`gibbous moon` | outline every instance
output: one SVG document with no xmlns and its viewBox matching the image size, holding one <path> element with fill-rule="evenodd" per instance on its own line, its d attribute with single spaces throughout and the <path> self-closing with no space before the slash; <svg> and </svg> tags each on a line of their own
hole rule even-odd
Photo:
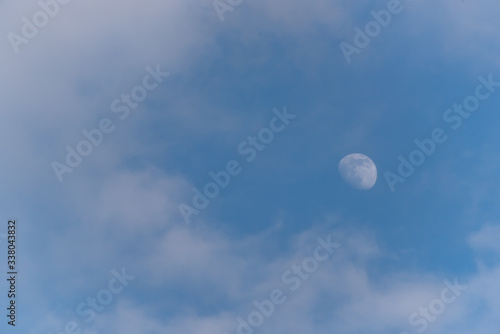
<svg viewBox="0 0 500 334">
<path fill-rule="evenodd" d="M 362 190 L 367 190 L 371 188 L 375 185 L 377 178 L 377 170 L 373 161 L 368 157 L 362 154 L 355 153 L 346 156 L 339 162 L 338 167 L 339 172 L 343 179 L 354 188 Z"/>
</svg>

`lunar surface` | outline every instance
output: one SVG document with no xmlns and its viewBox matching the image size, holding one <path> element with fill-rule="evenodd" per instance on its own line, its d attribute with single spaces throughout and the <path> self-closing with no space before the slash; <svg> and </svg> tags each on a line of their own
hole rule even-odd
<svg viewBox="0 0 500 334">
<path fill-rule="evenodd" d="M 375 185 L 377 178 L 377 170 L 373 161 L 365 155 L 356 153 L 345 156 L 339 163 L 338 166 L 339 173 L 346 182 L 356 189 L 365 190 L 371 189 Z"/>
</svg>

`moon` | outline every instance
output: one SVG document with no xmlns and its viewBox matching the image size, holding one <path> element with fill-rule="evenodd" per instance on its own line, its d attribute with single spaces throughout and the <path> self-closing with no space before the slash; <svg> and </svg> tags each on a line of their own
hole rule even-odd
<svg viewBox="0 0 500 334">
<path fill-rule="evenodd" d="M 338 167 L 339 172 L 342 177 L 348 184 L 357 189 L 364 190 L 370 189 L 375 185 L 377 178 L 377 171 L 376 166 L 372 160 L 365 155 L 359 153 L 355 153 L 346 156 L 339 162 Z"/>
</svg>

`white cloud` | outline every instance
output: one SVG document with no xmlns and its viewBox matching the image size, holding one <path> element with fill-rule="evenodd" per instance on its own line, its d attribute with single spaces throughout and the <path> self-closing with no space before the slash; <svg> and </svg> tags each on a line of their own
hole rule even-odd
<svg viewBox="0 0 500 334">
<path fill-rule="evenodd" d="M 469 245 L 476 251 L 488 251 L 500 255 L 500 242 L 499 244 L 500 236 L 500 225 L 486 224 L 478 231 L 469 236 L 468 241 Z"/>
</svg>

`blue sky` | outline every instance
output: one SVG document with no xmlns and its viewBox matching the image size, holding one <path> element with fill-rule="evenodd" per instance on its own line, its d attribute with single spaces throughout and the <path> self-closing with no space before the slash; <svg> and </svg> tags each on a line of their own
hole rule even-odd
<svg viewBox="0 0 500 334">
<path fill-rule="evenodd" d="M 0 131 L 2 233 L 6 233 L 8 218 L 18 219 L 18 304 L 16 329 L 11 328 L 2 314 L 1 331 L 29 333 L 82 333 L 179 333 L 238 334 L 238 317 L 246 321 L 255 308 L 254 301 L 270 300 L 273 290 L 283 291 L 286 301 L 274 304 L 274 313 L 246 334 L 302 332 L 357 334 L 376 333 L 492 333 L 498 331 L 500 231 L 498 204 L 500 184 L 497 123 L 500 119 L 500 86 L 455 130 L 443 117 L 448 109 L 474 95 L 482 77 L 500 83 L 500 64 L 497 58 L 498 2 L 402 0 L 391 21 L 348 61 L 340 48 L 341 42 L 355 46 L 355 30 L 374 20 L 371 11 L 387 11 L 391 1 L 283 0 L 221 1 L 230 9 L 219 16 L 212 0 L 145 1 L 140 3 L 73 1 L 66 3 L 44 1 L 0 2 L 0 52 L 2 59 Z M 397 183 L 393 192 L 384 175 L 388 171 L 397 174 L 400 155 L 407 159 L 416 146 L 414 141 L 429 138 L 435 128 L 442 128 L 448 138 L 402 183 Z M 193 188 L 202 189 L 211 179 L 209 173 L 222 171 L 234 159 L 242 169 L 187 225 L 178 207 L 183 203 L 193 207 Z M 364 153 L 377 165 L 378 180 L 371 190 L 356 190 L 343 180 L 336 169 L 340 159 L 351 153 Z M 283 110 L 294 116 L 249 163 L 239 151 L 239 145 L 264 129 Z M 74 168 L 58 177 L 53 162 L 66 165 L 67 146 L 75 150 L 85 137 L 81 131 L 98 129 L 105 119 L 114 129 L 104 134 Z M 119 285 L 116 273 L 124 270 L 132 278 L 89 323 L 76 309 L 90 297 L 104 296 Z M 295 291 L 284 278 L 292 266 L 306 263 L 314 258 L 318 265 Z M 110 107 L 113 101 L 142 90 L 148 94 L 124 119 Z M 49 2 L 53 16 L 30 38 L 23 35 L 24 18 L 30 22 Z M 313 255 L 328 238 L 339 245 L 323 262 Z M 456 279 L 463 287 L 452 303 L 444 302 L 442 292 Z M 426 320 L 420 310 L 445 305 L 445 310 Z M 4 314 L 8 287 L 4 278 L 0 284 Z M 6 240 L 0 238 L 3 269 L 7 255 Z M 155 82 L 153 70 L 170 73 Z M 12 43 L 13 33 L 26 42 Z"/>
</svg>

